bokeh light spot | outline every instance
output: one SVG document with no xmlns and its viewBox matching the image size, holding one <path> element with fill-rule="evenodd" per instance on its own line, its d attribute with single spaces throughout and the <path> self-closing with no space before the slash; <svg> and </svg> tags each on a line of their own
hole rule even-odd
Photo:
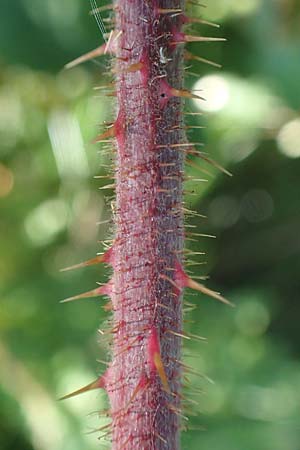
<svg viewBox="0 0 300 450">
<path fill-rule="evenodd" d="M 234 197 L 230 196 L 223 195 L 219 196 L 212 201 L 209 207 L 209 211 L 208 216 L 210 220 L 215 227 L 222 228 L 227 228 L 232 226 L 238 221 L 240 213 L 238 201 Z"/>
<path fill-rule="evenodd" d="M 48 131 L 58 171 L 62 179 L 71 178 L 78 180 L 79 178 L 86 178 L 89 174 L 89 170 L 83 139 L 78 121 L 75 116 L 66 110 L 54 110 L 50 116 L 48 123 Z"/>
<path fill-rule="evenodd" d="M 31 212 L 27 217 L 24 224 L 27 235 L 34 245 L 41 246 L 51 243 L 57 234 L 65 229 L 68 223 L 69 211 L 66 203 L 59 199 L 52 199 L 44 202 Z"/>
<path fill-rule="evenodd" d="M 245 388 L 237 395 L 236 407 L 239 413 L 243 416 L 251 419 L 265 421 L 275 421 L 291 415 L 297 407 L 297 400 L 291 387 L 286 384 L 281 383 L 280 385 L 269 387 L 265 387 L 252 385 Z"/>
<path fill-rule="evenodd" d="M 264 304 L 260 302 L 252 300 L 254 301 L 248 301 L 240 304 L 236 312 L 235 321 L 238 328 L 243 334 L 251 336 L 259 336 L 265 333 L 270 323 L 270 315 L 268 310 Z"/>
<path fill-rule="evenodd" d="M 292 158 L 296 158 L 300 157 L 300 117 L 285 124 L 280 130 L 277 136 L 277 142 L 279 150 L 286 156 Z"/>
<path fill-rule="evenodd" d="M 223 76 L 217 75 L 209 75 L 199 79 L 194 86 L 194 91 L 203 91 L 203 95 L 205 99 L 205 101 L 196 100 L 197 107 L 205 111 L 212 112 L 220 111 L 228 103 L 229 99 L 229 87 L 227 82 Z"/>
<path fill-rule="evenodd" d="M 2 164 L 0 164 L 0 198 L 6 197 L 12 191 L 14 184 L 14 177 L 12 171 L 6 167 Z"/>
</svg>

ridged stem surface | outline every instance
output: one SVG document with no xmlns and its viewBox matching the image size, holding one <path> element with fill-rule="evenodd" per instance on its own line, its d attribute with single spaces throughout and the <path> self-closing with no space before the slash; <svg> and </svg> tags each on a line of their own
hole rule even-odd
<svg viewBox="0 0 300 450">
<path fill-rule="evenodd" d="M 180 14 L 160 12 L 163 8 L 183 9 L 182 0 L 119 0 L 114 3 L 116 15 L 116 29 L 114 34 L 116 53 L 116 64 L 117 118 L 114 127 L 116 146 L 116 192 L 115 219 L 116 235 L 113 247 L 114 257 L 114 271 L 112 281 L 113 329 L 112 361 L 106 377 L 106 387 L 110 401 L 112 421 L 112 450 L 179 450 L 181 375 L 181 338 L 176 333 L 182 333 L 182 295 L 170 281 L 174 280 L 176 261 L 181 261 L 183 246 L 182 184 L 185 147 L 178 145 L 186 142 L 183 129 L 182 100 L 171 88 L 182 89 L 182 44 L 174 44 L 174 37 L 181 29 L 182 19 Z M 167 380 L 167 385 L 163 380 L 156 357 L 157 341 L 160 346 L 160 354 Z"/>
</svg>

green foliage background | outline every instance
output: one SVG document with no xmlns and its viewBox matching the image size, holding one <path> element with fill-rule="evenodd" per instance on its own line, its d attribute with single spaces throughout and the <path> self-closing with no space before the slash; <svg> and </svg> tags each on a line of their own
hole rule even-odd
<svg viewBox="0 0 300 450">
<path fill-rule="evenodd" d="M 207 343 L 193 342 L 186 344 L 186 362 L 194 368 L 187 393 L 196 404 L 187 403 L 190 430 L 183 437 L 183 449 L 195 450 L 300 450 L 300 414 L 299 254 L 300 248 L 299 172 L 300 168 L 300 57 L 300 3 L 296 0 L 212 0 L 206 9 L 194 5 L 190 7 L 193 16 L 218 21 L 223 30 L 202 27 L 202 34 L 227 37 L 227 44 L 199 44 L 190 46 L 195 54 L 223 63 L 222 70 L 196 62 L 187 71 L 187 87 L 204 88 L 207 104 L 188 104 L 187 110 L 207 110 L 205 117 L 188 117 L 189 123 L 209 126 L 204 130 L 191 131 L 191 140 L 206 142 L 205 150 L 235 175 L 230 178 L 200 160 L 194 162 L 209 172 L 208 182 L 187 183 L 186 205 L 209 218 L 194 216 L 188 221 L 198 233 L 217 234 L 217 239 L 194 238 L 187 243 L 190 249 L 208 254 L 197 256 L 197 263 L 208 263 L 190 268 L 198 275 L 210 274 L 209 286 L 221 291 L 237 305 L 233 310 L 202 296 L 186 293 L 186 299 L 198 307 L 186 316 L 188 332 L 207 337 Z M 110 81 L 105 60 L 91 62 L 70 71 L 61 70 L 65 62 L 103 43 L 102 37 L 92 17 L 88 15 L 88 0 L 2 0 L 0 22 L 0 343 L 0 450 L 91 450 L 108 445 L 107 439 L 98 440 L 100 432 L 90 433 L 108 420 L 94 411 L 107 409 L 105 394 L 93 392 L 65 402 L 57 402 L 58 397 L 93 380 L 104 368 L 100 361 L 108 359 L 108 340 L 96 331 L 110 317 L 102 309 L 103 300 L 94 299 L 61 305 L 58 300 L 95 287 L 96 281 L 104 281 L 108 274 L 99 267 L 61 274 L 59 268 L 90 258 L 103 249 L 102 240 L 112 238 L 110 223 L 95 223 L 110 220 L 110 204 L 114 192 L 98 190 L 107 180 L 92 177 L 105 174 L 113 154 L 90 144 L 102 122 L 113 118 L 113 100 L 93 88 Z M 204 174 L 189 166 L 188 173 L 202 179 Z"/>
</svg>

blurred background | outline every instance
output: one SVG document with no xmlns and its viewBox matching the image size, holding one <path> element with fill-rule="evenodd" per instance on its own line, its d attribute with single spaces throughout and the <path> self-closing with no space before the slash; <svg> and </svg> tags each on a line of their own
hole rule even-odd
<svg viewBox="0 0 300 450">
<path fill-rule="evenodd" d="M 300 385 L 299 280 L 300 225 L 299 190 L 300 156 L 300 27 L 300 3 L 296 0 L 212 0 L 206 9 L 190 2 L 190 15 L 219 23 L 222 29 L 193 25 L 192 33 L 227 38 L 228 42 L 191 44 L 189 50 L 199 56 L 223 65 L 222 69 L 196 61 L 187 68 L 186 86 L 192 89 L 202 89 L 207 102 L 194 101 L 187 105 L 187 111 L 204 112 L 203 116 L 187 116 L 188 125 L 207 126 L 205 130 L 190 130 L 190 140 L 205 142 L 204 151 L 235 175 L 230 177 L 203 161 L 195 159 L 187 169 L 188 174 L 208 181 L 187 182 L 186 206 L 208 218 L 202 219 L 195 215 L 188 220 L 190 232 L 215 234 L 217 239 L 188 236 L 187 247 L 207 254 L 197 256 L 197 266 L 187 266 L 198 276 L 210 275 L 209 286 L 220 291 L 237 305 L 234 310 L 207 298 L 187 292 L 185 299 L 198 307 L 186 316 L 188 332 L 207 337 L 207 343 L 195 341 L 185 347 L 185 361 L 194 368 L 187 391 L 196 404 L 189 406 L 189 431 L 183 434 L 183 450 L 300 450 Z M 93 288 L 109 275 L 101 266 L 61 274 L 60 268 L 91 258 L 104 249 L 105 241 L 112 238 L 110 205 L 114 191 L 100 189 L 108 180 L 93 177 L 107 174 L 113 155 L 90 143 L 102 128 L 101 122 L 113 120 L 113 100 L 95 87 L 111 82 L 108 60 L 93 61 L 68 71 L 62 69 L 65 63 L 104 42 L 94 18 L 89 13 L 89 0 L 2 0 L 0 22 L 0 402 L 0 450 L 90 450 L 109 446 L 108 438 L 93 430 L 107 424 L 106 416 L 97 414 L 107 408 L 105 395 L 94 391 L 64 402 L 56 401 L 59 397 L 92 381 L 104 370 L 103 361 L 109 359 L 107 341 L 97 332 L 110 315 L 102 309 L 99 298 L 60 305 L 59 300 Z M 102 12 L 103 20 L 109 16 L 109 12 Z"/>
</svg>

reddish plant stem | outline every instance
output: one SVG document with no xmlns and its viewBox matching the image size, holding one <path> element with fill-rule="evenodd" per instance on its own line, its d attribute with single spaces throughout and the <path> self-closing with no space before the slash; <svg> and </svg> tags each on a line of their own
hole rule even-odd
<svg viewBox="0 0 300 450">
<path fill-rule="evenodd" d="M 112 426 L 112 450 L 179 450 L 181 370 L 181 338 L 173 333 L 182 333 L 182 302 L 180 290 L 174 286 L 175 268 L 182 255 L 184 232 L 182 208 L 182 187 L 184 156 L 184 148 L 176 145 L 186 142 L 183 126 L 182 100 L 172 88 L 181 90 L 183 81 L 182 44 L 175 44 L 175 39 L 181 29 L 184 15 L 161 12 L 160 8 L 183 9 L 183 0 L 115 0 L 116 30 L 113 37 L 116 54 L 117 119 L 114 126 L 117 153 L 116 160 L 116 201 L 115 218 L 116 234 L 113 250 L 112 304 L 114 308 L 112 361 L 105 378 L 111 406 Z"/>
</svg>

